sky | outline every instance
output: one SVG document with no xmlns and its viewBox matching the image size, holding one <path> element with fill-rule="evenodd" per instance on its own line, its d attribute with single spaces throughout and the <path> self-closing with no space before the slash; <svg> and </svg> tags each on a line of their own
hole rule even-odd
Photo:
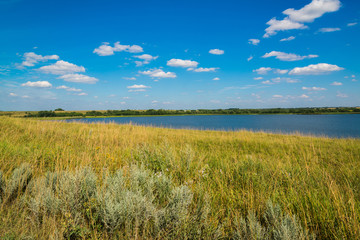
<svg viewBox="0 0 360 240">
<path fill-rule="evenodd" d="M 110 0 L 95 1 L 41 0 L 0 0 L 0 111 L 32 111 L 60 108 L 67 110 L 146 109 L 194 109 L 245 108 L 312 107 L 360 106 L 360 0 L 301 0 L 293 1 L 277 0 L 235 1 L 191 0 L 116 1 Z"/>
</svg>

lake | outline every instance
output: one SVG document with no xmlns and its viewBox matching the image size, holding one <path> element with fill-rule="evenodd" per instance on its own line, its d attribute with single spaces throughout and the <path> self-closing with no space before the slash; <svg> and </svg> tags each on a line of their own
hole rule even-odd
<svg viewBox="0 0 360 240">
<path fill-rule="evenodd" d="M 276 133 L 293 133 L 298 132 L 302 134 L 307 134 L 319 136 L 338 137 L 338 138 L 347 137 L 360 138 L 360 114 L 339 114 L 335 115 L 196 115 L 174 116 L 161 116 L 139 117 L 121 117 L 99 118 L 71 119 L 66 120 L 67 122 L 78 121 L 90 123 L 101 122 L 112 122 L 120 124 L 132 123 L 139 125 L 147 125 L 161 127 L 183 129 L 219 130 L 234 131 L 243 129 L 255 131 L 262 131 Z"/>
</svg>

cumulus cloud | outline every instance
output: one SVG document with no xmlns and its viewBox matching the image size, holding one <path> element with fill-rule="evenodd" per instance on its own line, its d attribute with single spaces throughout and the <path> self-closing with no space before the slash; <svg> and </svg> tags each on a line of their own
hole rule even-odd
<svg viewBox="0 0 360 240">
<path fill-rule="evenodd" d="M 129 89 L 136 89 L 147 88 L 151 88 L 151 87 L 143 85 L 139 85 L 135 84 L 136 85 L 128 86 L 126 87 Z"/>
<path fill-rule="evenodd" d="M 70 73 L 81 72 L 85 72 L 85 68 L 82 66 L 78 66 L 74 64 L 61 60 L 59 61 L 58 61 L 54 64 L 46 66 L 40 67 L 38 70 L 44 73 L 59 75 L 70 74 Z"/>
<path fill-rule="evenodd" d="M 262 77 L 255 77 L 252 79 L 257 80 L 262 80 L 264 78 Z"/>
<path fill-rule="evenodd" d="M 81 92 L 82 90 L 83 89 L 78 89 L 70 87 L 63 85 L 61 86 L 56 87 L 56 89 L 63 89 L 67 91 L 76 92 Z"/>
<path fill-rule="evenodd" d="M 285 70 L 281 69 L 274 69 L 274 73 L 281 74 L 285 74 L 289 71 L 287 70 L 283 69 Z"/>
<path fill-rule="evenodd" d="M 87 75 L 79 74 L 66 74 L 57 78 L 59 79 L 63 79 L 64 81 L 71 82 L 81 83 L 90 84 L 95 84 L 98 80 L 97 78 L 88 76 Z"/>
<path fill-rule="evenodd" d="M 135 56 L 134 57 L 142 60 L 144 61 L 135 61 L 136 65 L 137 66 L 141 66 L 147 64 L 151 63 L 150 62 L 150 61 L 155 60 L 159 57 L 157 56 L 153 56 L 149 54 L 144 54 Z"/>
<path fill-rule="evenodd" d="M 313 22 L 315 19 L 320 17 L 326 13 L 334 12 L 338 11 L 342 3 L 338 0 L 311 0 L 313 1 L 302 8 L 298 10 L 296 10 L 292 8 L 286 9 L 288 10 L 283 11 L 283 14 L 288 15 L 289 19 L 293 21 L 300 22 Z"/>
<path fill-rule="evenodd" d="M 85 96 L 89 94 L 86 93 L 80 93 L 76 95 L 80 96 Z"/>
<path fill-rule="evenodd" d="M 210 55 L 211 54 L 218 55 L 223 55 L 224 54 L 224 50 L 216 49 L 213 49 L 209 50 Z"/>
<path fill-rule="evenodd" d="M 148 61 L 156 60 L 158 57 L 159 56 L 153 56 L 149 54 L 144 54 L 135 56 L 133 57 L 141 59 L 143 60 Z"/>
<path fill-rule="evenodd" d="M 221 79 L 218 77 L 213 78 L 214 81 L 217 81 Z"/>
<path fill-rule="evenodd" d="M 302 56 L 291 53 L 287 53 L 276 51 L 272 51 L 269 53 L 267 53 L 263 56 L 261 57 L 265 58 L 274 57 L 282 61 L 295 61 L 302 60 L 308 58 L 315 58 L 319 56 L 317 55 L 313 55 L 313 54 L 305 56 Z"/>
<path fill-rule="evenodd" d="M 107 56 L 114 55 L 115 52 L 121 52 L 123 51 L 133 53 L 138 53 L 143 52 L 143 48 L 141 46 L 135 45 L 121 45 L 120 42 L 116 42 L 113 47 L 108 44 L 110 43 L 104 43 L 99 47 L 94 49 L 93 53 L 95 53 L 99 55 L 100 56 Z"/>
<path fill-rule="evenodd" d="M 319 31 L 320 32 L 324 33 L 331 32 L 339 31 L 342 29 L 338 28 L 320 28 Z"/>
<path fill-rule="evenodd" d="M 273 98 L 283 98 L 283 96 L 281 95 L 273 95 Z"/>
<path fill-rule="evenodd" d="M 282 31 L 296 29 L 306 29 L 307 27 L 302 23 L 309 23 L 322 16 L 326 13 L 334 12 L 338 11 L 341 5 L 340 0 L 312 0 L 310 4 L 305 5 L 302 9 L 296 10 L 292 8 L 287 9 L 282 13 L 287 16 L 282 20 L 278 20 L 274 18 L 267 22 L 268 28 L 265 29 L 265 33 L 264 37 L 269 37 L 273 35 L 277 34 L 278 31 Z"/>
<path fill-rule="evenodd" d="M 291 75 L 315 75 L 328 73 L 330 72 L 343 70 L 345 68 L 339 67 L 340 66 L 324 63 L 320 63 L 318 64 L 312 64 L 305 67 L 297 67 L 293 69 L 288 73 Z"/>
<path fill-rule="evenodd" d="M 309 96 L 305 94 L 303 94 L 299 97 L 302 98 L 306 98 L 304 99 L 309 98 Z"/>
<path fill-rule="evenodd" d="M 257 45 L 261 42 L 260 41 L 259 39 L 250 39 L 249 38 L 248 43 L 253 45 Z"/>
<path fill-rule="evenodd" d="M 14 97 L 19 96 L 17 94 L 13 93 L 9 93 L 9 96 Z"/>
<path fill-rule="evenodd" d="M 39 81 L 33 82 L 29 81 L 20 85 L 23 86 L 30 87 L 45 88 L 51 88 L 52 86 L 52 84 L 47 81 Z"/>
<path fill-rule="evenodd" d="M 339 86 L 344 85 L 340 82 L 333 81 L 335 82 L 331 83 L 331 85 L 335 86 Z"/>
<path fill-rule="evenodd" d="M 295 39 L 295 37 L 293 36 L 289 36 L 291 37 L 281 39 L 280 41 L 282 42 L 285 41 L 290 41 Z"/>
<path fill-rule="evenodd" d="M 219 68 L 217 67 L 205 68 L 199 67 L 201 68 L 189 68 L 188 71 L 201 72 L 216 72 Z"/>
<path fill-rule="evenodd" d="M 318 87 L 302 87 L 302 90 L 313 91 L 321 91 L 328 90 L 326 88 Z"/>
<path fill-rule="evenodd" d="M 153 69 L 151 70 L 139 72 L 140 74 L 147 75 L 154 78 L 176 78 L 176 74 L 173 72 L 165 72 L 161 69 Z"/>
<path fill-rule="evenodd" d="M 249 56 L 247 59 L 247 61 L 251 61 L 253 58 L 253 56 Z"/>
<path fill-rule="evenodd" d="M 59 56 L 57 55 L 48 55 L 44 56 L 36 54 L 33 52 L 27 52 L 26 54 L 25 52 L 23 56 L 25 60 L 23 61 L 21 65 L 23 66 L 30 67 L 34 66 L 36 63 L 40 62 L 44 62 L 50 60 L 58 60 L 59 58 Z"/>
<path fill-rule="evenodd" d="M 129 90 L 129 92 L 144 92 L 147 90 L 145 89 L 151 88 L 150 86 L 142 85 L 138 85 L 134 84 L 136 85 L 128 86 L 127 87 Z"/>
<path fill-rule="evenodd" d="M 278 20 L 275 18 L 274 18 L 265 23 L 270 26 L 264 30 L 266 32 L 263 37 L 266 38 L 267 38 L 273 35 L 277 34 L 278 31 L 283 31 L 297 29 L 304 29 L 309 28 L 303 24 L 298 22 L 294 22 L 287 18 L 286 18 L 282 20 Z"/>
<path fill-rule="evenodd" d="M 189 60 L 176 59 L 172 59 L 168 61 L 167 60 L 167 65 L 169 66 L 176 67 L 191 68 L 195 68 L 197 67 L 199 63 L 195 61 Z"/>
<path fill-rule="evenodd" d="M 274 84 L 274 83 L 269 80 L 265 80 L 267 81 L 263 81 L 260 83 L 269 85 Z"/>
<path fill-rule="evenodd" d="M 268 67 L 261 67 L 261 68 L 253 70 L 253 72 L 256 72 L 257 74 L 264 75 L 268 73 L 268 72 L 273 70 L 272 68 Z"/>
</svg>

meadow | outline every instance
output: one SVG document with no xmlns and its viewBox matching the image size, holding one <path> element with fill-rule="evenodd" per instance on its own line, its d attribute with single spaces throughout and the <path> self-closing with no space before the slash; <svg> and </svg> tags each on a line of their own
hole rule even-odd
<svg viewBox="0 0 360 240">
<path fill-rule="evenodd" d="M 230 239 L 357 239 L 360 234 L 360 139 L 335 139 L 296 135 L 285 135 L 245 131 L 234 132 L 167 129 L 132 125 L 69 123 L 62 122 L 8 117 L 0 117 L 0 238 L 7 239 Z"/>
</svg>

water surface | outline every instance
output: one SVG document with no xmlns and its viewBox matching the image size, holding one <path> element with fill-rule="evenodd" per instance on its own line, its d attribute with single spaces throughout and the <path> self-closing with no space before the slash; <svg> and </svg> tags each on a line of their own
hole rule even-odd
<svg viewBox="0 0 360 240">
<path fill-rule="evenodd" d="M 211 130 L 220 130 L 233 131 L 243 129 L 255 131 L 263 131 L 277 133 L 293 133 L 298 132 L 303 134 L 307 134 L 319 136 L 338 137 L 349 137 L 360 138 L 360 114 L 338 114 L 336 115 L 207 115 L 163 116 L 137 117 L 120 117 L 100 118 L 70 119 L 65 121 L 79 121 L 91 123 L 98 122 L 112 122 L 121 124 L 130 123 L 141 125 L 148 125 L 160 127 Z"/>
</svg>

